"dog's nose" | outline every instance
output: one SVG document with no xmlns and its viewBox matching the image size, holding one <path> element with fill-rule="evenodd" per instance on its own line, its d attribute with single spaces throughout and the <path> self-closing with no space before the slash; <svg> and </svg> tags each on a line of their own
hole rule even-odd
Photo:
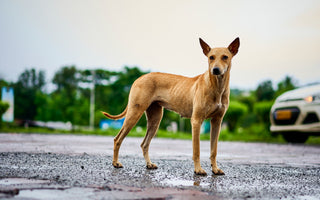
<svg viewBox="0 0 320 200">
<path fill-rule="evenodd" d="M 214 67 L 213 70 L 213 74 L 216 75 L 220 75 L 221 73 L 220 69 L 218 67 Z"/>
</svg>

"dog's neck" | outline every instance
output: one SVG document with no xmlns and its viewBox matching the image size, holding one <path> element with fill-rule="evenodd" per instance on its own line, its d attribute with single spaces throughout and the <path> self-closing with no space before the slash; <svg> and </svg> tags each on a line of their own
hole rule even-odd
<svg viewBox="0 0 320 200">
<path fill-rule="evenodd" d="M 208 80 L 207 83 L 210 86 L 207 88 L 212 88 L 213 90 L 212 92 L 216 94 L 219 93 L 221 94 L 228 90 L 229 90 L 229 83 L 230 73 L 230 69 L 229 69 L 222 75 L 212 75 L 208 70 L 205 75 L 206 75 L 206 80 Z"/>
</svg>

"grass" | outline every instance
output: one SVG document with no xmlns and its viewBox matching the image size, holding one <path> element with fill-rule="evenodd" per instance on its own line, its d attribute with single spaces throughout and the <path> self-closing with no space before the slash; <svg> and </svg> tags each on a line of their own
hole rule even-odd
<svg viewBox="0 0 320 200">
<path fill-rule="evenodd" d="M 320 137 L 318 136 L 310 136 L 306 142 L 306 144 L 313 145 L 320 145 Z"/>
<path fill-rule="evenodd" d="M 270 133 L 264 125 L 255 124 L 247 128 L 238 128 L 233 132 L 231 132 L 226 129 L 221 130 L 219 141 L 229 141 L 252 142 L 256 142 L 279 143 L 286 143 L 281 135 L 274 136 L 270 134 Z M 0 130 L 0 132 L 15 133 L 28 133 L 51 134 L 66 134 L 89 135 L 114 136 L 117 134 L 119 130 L 114 129 L 100 130 L 102 129 L 88 130 L 81 130 L 81 129 L 69 131 L 61 130 L 55 130 L 43 128 L 38 128 L 32 127 L 28 128 L 18 127 L 3 126 Z M 182 139 L 189 140 L 193 139 L 191 133 L 179 132 L 170 132 L 163 130 L 159 130 L 156 137 L 161 138 Z M 127 135 L 130 137 L 145 137 L 146 130 L 142 128 L 135 128 Z M 320 137 L 310 136 L 306 143 L 312 145 L 320 145 Z M 209 133 L 205 134 L 201 134 L 200 137 L 201 140 L 210 140 L 210 134 Z"/>
</svg>

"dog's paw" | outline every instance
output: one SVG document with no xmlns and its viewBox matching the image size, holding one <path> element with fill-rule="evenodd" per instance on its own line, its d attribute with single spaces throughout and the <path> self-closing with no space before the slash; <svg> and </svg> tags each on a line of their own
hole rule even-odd
<svg viewBox="0 0 320 200">
<path fill-rule="evenodd" d="M 223 172 L 224 171 L 218 168 L 214 169 L 212 169 L 212 172 L 216 175 L 225 175 L 225 173 Z"/>
<path fill-rule="evenodd" d="M 119 162 L 113 162 L 112 165 L 116 168 L 123 168 L 123 165 Z"/>
<path fill-rule="evenodd" d="M 147 169 L 157 169 L 158 168 L 156 164 L 152 163 L 148 163 L 150 164 L 147 164 L 146 168 L 147 166 Z"/>
<path fill-rule="evenodd" d="M 199 169 L 194 171 L 195 174 L 197 175 L 206 176 L 207 175 L 206 171 L 201 168 Z"/>
</svg>

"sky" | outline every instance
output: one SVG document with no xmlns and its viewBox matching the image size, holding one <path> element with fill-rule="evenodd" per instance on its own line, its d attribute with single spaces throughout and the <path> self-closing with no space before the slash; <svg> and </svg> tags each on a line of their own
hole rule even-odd
<svg viewBox="0 0 320 200">
<path fill-rule="evenodd" d="M 54 73 L 64 66 L 74 65 L 80 69 L 91 69 L 102 68 L 108 70 L 122 70 L 124 66 L 137 66 L 143 70 L 172 73 L 192 77 L 205 72 L 208 68 L 207 58 L 203 55 L 199 42 L 199 36 L 212 47 L 227 47 L 236 37 L 240 37 L 240 46 L 238 54 L 233 58 L 232 64 L 230 84 L 232 88 L 247 89 L 255 89 L 259 83 L 269 79 L 273 81 L 274 86 L 286 76 L 292 76 L 302 85 L 314 82 L 320 82 L 320 0 L 228 0 L 224 1 L 206 0 L 125 0 L 110 1 L 88 0 L 0 0 L 0 77 L 8 81 L 16 81 L 19 75 L 26 69 L 34 68 L 45 71 L 48 83 L 52 80 Z"/>
</svg>

